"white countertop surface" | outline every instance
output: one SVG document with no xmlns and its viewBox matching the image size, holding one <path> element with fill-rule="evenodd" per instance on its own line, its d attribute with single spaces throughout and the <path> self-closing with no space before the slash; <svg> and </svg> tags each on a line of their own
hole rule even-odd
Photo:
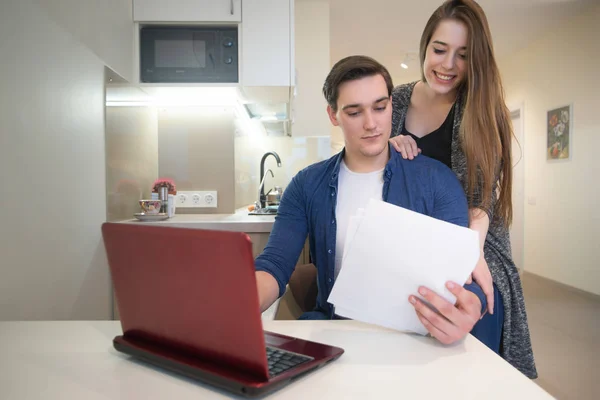
<svg viewBox="0 0 600 400">
<path fill-rule="evenodd" d="M 284 334 L 338 346 L 346 349 L 341 358 L 314 372 L 305 376 L 266 398 L 271 399 L 442 399 L 482 400 L 497 399 L 551 399 L 552 397 L 470 335 L 462 342 L 451 347 L 443 346 L 431 338 L 400 333 L 353 321 L 264 321 L 265 329 Z M 49 322 L 0 322 L 0 399 L 90 400 L 99 399 L 195 399 L 216 399 L 235 398 L 226 393 L 196 382 L 131 359 L 113 349 L 112 338 L 122 332 L 118 321 L 55 321 Z"/>
<path fill-rule="evenodd" d="M 167 220 L 154 222 L 140 221 L 134 218 L 129 220 L 119 221 L 125 223 L 146 224 L 164 226 L 203 229 L 226 230 L 253 233 L 270 233 L 275 219 L 275 215 L 267 215 L 263 216 L 249 215 L 247 208 L 237 209 L 234 214 L 176 214 Z"/>
</svg>

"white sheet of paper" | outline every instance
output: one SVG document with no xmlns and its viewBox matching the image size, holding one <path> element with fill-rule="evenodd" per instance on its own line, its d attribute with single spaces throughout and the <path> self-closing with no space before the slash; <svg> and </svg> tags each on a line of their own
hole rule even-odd
<svg viewBox="0 0 600 400">
<path fill-rule="evenodd" d="M 345 258 L 348 251 L 360 224 L 362 220 L 363 216 L 351 216 L 348 223 L 346 236 L 345 241 L 343 258 Z"/>
<path fill-rule="evenodd" d="M 456 299 L 445 287 L 446 281 L 453 281 L 462 286 L 473 270 L 479 257 L 479 237 L 475 231 L 398 207 L 382 201 L 371 199 L 364 211 L 364 215 L 351 218 L 349 223 L 342 267 L 328 300 L 336 306 L 337 315 L 398 330 L 427 334 L 426 330 L 416 315 L 414 308 L 408 301 L 409 295 L 418 295 L 418 287 L 424 285 L 454 304 Z"/>
</svg>

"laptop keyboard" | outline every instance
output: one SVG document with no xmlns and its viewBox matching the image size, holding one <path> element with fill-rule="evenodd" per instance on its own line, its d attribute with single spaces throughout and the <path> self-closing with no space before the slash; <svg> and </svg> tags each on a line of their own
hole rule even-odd
<svg viewBox="0 0 600 400">
<path fill-rule="evenodd" d="M 282 373 L 305 362 L 313 360 L 313 358 L 306 356 L 267 346 L 266 349 L 269 372 L 269 376 L 273 377 Z"/>
</svg>

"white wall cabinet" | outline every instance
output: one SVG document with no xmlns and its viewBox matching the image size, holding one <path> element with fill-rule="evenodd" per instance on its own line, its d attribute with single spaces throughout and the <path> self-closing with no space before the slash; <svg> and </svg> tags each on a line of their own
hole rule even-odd
<svg viewBox="0 0 600 400">
<path fill-rule="evenodd" d="M 242 14 L 241 0 L 137 0 L 133 0 L 133 17 L 135 22 L 151 22 L 155 21 L 166 22 L 241 22 Z"/>
<path fill-rule="evenodd" d="M 241 83 L 245 86 L 294 86 L 294 67 L 295 63 L 294 56 L 294 0 L 245 0 L 242 12 L 241 36 L 242 40 L 241 71 Z"/>
</svg>

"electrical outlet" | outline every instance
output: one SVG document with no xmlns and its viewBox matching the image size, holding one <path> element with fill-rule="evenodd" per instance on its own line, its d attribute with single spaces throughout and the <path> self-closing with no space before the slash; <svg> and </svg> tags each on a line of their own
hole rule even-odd
<svg viewBox="0 0 600 400">
<path fill-rule="evenodd" d="M 177 207 L 182 208 L 217 208 L 217 191 L 178 191 L 177 198 Z"/>
</svg>

